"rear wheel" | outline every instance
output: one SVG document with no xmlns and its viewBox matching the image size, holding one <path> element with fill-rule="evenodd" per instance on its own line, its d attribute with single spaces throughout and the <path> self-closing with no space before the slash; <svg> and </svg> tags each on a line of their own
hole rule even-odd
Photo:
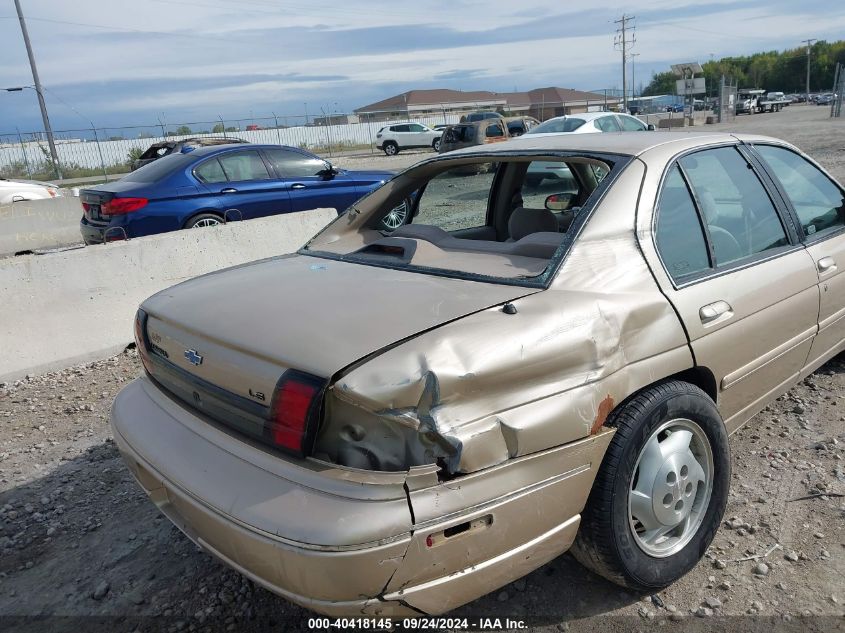
<svg viewBox="0 0 845 633">
<path fill-rule="evenodd" d="M 399 148 L 397 144 L 392 141 L 388 141 L 383 144 L 383 150 L 386 155 L 391 156 L 395 155 L 399 153 Z"/>
<path fill-rule="evenodd" d="M 393 209 L 381 220 L 381 229 L 392 232 L 406 223 L 411 203 L 410 199 L 406 199 L 404 202 Z"/>
<path fill-rule="evenodd" d="M 638 591 L 653 591 L 673 583 L 696 565 L 713 539 L 721 521 L 727 500 L 730 476 L 729 448 L 725 428 L 713 401 L 697 387 L 681 381 L 668 381 L 645 390 L 621 405 L 613 414 L 608 424 L 617 428 L 593 486 L 572 551 L 578 561 L 598 574 L 616 583 Z"/>
<path fill-rule="evenodd" d="M 202 213 L 204 214 L 199 214 L 189 219 L 184 228 L 201 228 L 220 225 L 224 223 L 221 217 L 214 214 L 208 213 Z"/>
<path fill-rule="evenodd" d="M 441 140 L 442 139 L 438 138 L 433 141 L 432 146 L 432 147 L 435 152 L 439 152 Z"/>
</svg>

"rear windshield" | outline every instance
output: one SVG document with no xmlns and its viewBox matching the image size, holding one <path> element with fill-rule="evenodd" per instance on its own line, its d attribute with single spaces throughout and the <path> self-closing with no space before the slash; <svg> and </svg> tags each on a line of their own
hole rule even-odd
<svg viewBox="0 0 845 633">
<path fill-rule="evenodd" d="M 573 132 L 585 123 L 584 119 L 572 117 L 565 117 L 567 118 L 549 120 L 530 130 L 527 134 L 540 133 L 560 133 Z"/>
<path fill-rule="evenodd" d="M 123 180 L 142 183 L 150 183 L 157 182 L 168 176 L 175 171 L 184 168 L 196 158 L 188 154 L 174 153 L 163 157 L 145 165 L 138 169 L 123 177 Z"/>
<path fill-rule="evenodd" d="M 560 156 L 537 155 L 514 157 L 503 154 L 494 157 L 474 157 L 426 163 L 405 172 L 354 205 L 352 210 L 327 227 L 300 252 L 349 262 L 488 281 L 533 286 L 542 285 L 562 255 L 568 240 L 577 232 L 577 218 L 586 218 L 612 174 L 625 164 L 618 156 Z"/>
</svg>

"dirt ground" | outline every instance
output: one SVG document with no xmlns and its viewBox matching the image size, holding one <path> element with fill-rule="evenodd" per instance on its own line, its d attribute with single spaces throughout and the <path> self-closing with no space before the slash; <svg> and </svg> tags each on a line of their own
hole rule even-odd
<svg viewBox="0 0 845 633">
<path fill-rule="evenodd" d="M 107 421 L 110 404 L 118 390 L 141 371 L 136 352 L 129 350 L 116 357 L 0 386 L 0 631 L 260 631 L 308 630 L 308 613 L 259 588 L 199 550 L 161 515 L 142 493 L 117 455 Z M 567 554 L 522 579 L 451 614 L 517 620 L 538 631 L 845 631 L 845 357 L 840 355 L 757 416 L 732 438 L 732 489 L 724 523 L 702 562 L 678 583 L 652 597 L 625 591 L 584 570 Z M 741 117 L 729 126 L 706 126 L 774 135 L 793 141 L 845 182 L 845 121 L 827 120 L 825 107 L 793 106 L 780 113 Z M 398 168 L 397 161 L 416 161 L 431 154 L 420 152 L 391 157 L 345 159 L 350 167 Z"/>
</svg>

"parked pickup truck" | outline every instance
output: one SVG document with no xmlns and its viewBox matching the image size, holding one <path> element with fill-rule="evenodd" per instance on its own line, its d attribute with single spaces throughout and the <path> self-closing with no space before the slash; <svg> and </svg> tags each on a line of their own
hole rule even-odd
<svg viewBox="0 0 845 633">
<path fill-rule="evenodd" d="M 764 90 L 756 89 L 754 90 L 743 90 L 738 93 L 736 109 L 737 114 L 743 113 L 752 114 L 766 112 L 776 112 L 789 105 L 790 101 L 786 98 L 782 92 L 767 92 Z"/>
</svg>

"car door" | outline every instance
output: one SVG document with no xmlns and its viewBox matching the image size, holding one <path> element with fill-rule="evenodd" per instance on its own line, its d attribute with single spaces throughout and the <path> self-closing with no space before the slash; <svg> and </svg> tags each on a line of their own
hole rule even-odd
<svg viewBox="0 0 845 633">
<path fill-rule="evenodd" d="M 770 172 L 790 207 L 818 276 L 820 303 L 818 322 L 819 330 L 807 360 L 808 371 L 813 370 L 823 362 L 845 348 L 845 193 L 840 185 L 809 160 L 789 148 L 765 144 L 755 144 L 754 149 Z"/>
<path fill-rule="evenodd" d="M 686 328 L 696 364 L 710 370 L 716 382 L 719 409 L 731 432 L 766 404 L 767 400 L 796 380 L 805 362 L 817 329 L 818 295 L 816 272 L 790 224 L 785 221 L 786 212 L 759 177 L 748 155 L 734 145 L 700 150 L 675 159 L 666 173 L 656 200 L 654 241 L 662 266 L 670 279 L 657 275 Z"/>
<path fill-rule="evenodd" d="M 237 150 L 218 154 L 198 164 L 193 171 L 194 175 L 203 185 L 209 193 L 210 206 L 220 213 L 228 220 L 237 219 L 249 219 L 282 213 L 290 210 L 290 200 L 283 183 L 273 177 L 258 150 Z"/>
<path fill-rule="evenodd" d="M 335 208 L 340 214 L 364 193 L 356 185 L 354 180 L 344 173 L 329 172 L 330 164 L 316 156 L 291 149 L 270 148 L 262 150 L 265 156 L 288 192 L 290 203 L 289 210 L 295 212 L 323 208 Z"/>
<path fill-rule="evenodd" d="M 412 144 L 412 141 L 409 137 L 411 136 L 410 131 L 410 125 L 406 124 L 401 124 L 397 125 L 391 126 L 391 135 L 400 148 L 405 148 L 409 147 L 409 143 Z"/>
<path fill-rule="evenodd" d="M 408 142 L 409 143 L 408 147 L 428 147 L 433 141 L 435 135 L 427 128 L 419 124 L 410 124 L 409 127 L 410 132 Z"/>
</svg>

